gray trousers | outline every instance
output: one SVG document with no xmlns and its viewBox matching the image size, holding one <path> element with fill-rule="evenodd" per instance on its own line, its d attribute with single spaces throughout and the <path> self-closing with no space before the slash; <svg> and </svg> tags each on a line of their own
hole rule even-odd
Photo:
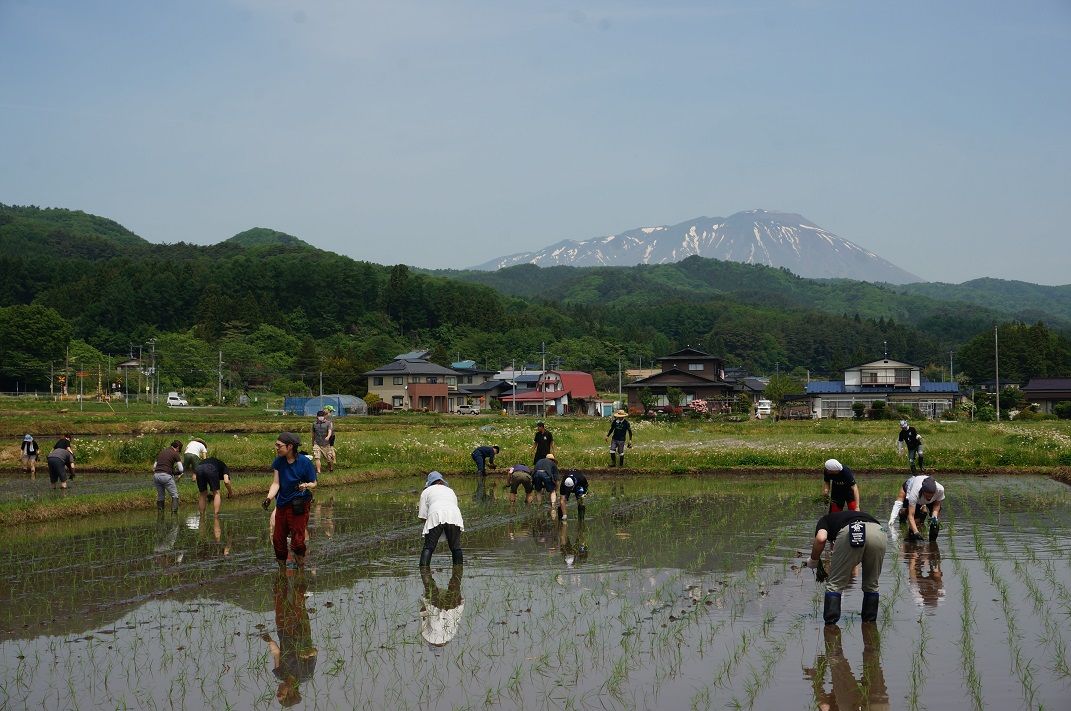
<svg viewBox="0 0 1071 711">
<path fill-rule="evenodd" d="M 879 579 L 887 546 L 887 536 L 878 523 L 866 522 L 865 527 L 865 546 L 854 549 L 849 543 L 848 525 L 841 529 L 836 538 L 826 590 L 833 592 L 840 592 L 850 583 L 852 569 L 861 562 L 863 578 L 862 586 L 863 592 L 877 592 L 879 587 Z"/>
<path fill-rule="evenodd" d="M 157 502 L 162 503 L 165 499 L 165 492 L 170 495 L 176 504 L 179 498 L 177 484 L 172 474 L 158 472 L 154 472 L 154 477 L 153 481 L 157 492 Z"/>
</svg>

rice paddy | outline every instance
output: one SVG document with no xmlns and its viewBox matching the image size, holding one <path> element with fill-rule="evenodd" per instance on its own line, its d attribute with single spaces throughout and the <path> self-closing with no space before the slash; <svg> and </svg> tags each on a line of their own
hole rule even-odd
<svg viewBox="0 0 1071 711">
<path fill-rule="evenodd" d="M 188 499 L 178 517 L 142 512 L 20 526 L 0 541 L 0 708 L 318 708 L 463 709 L 491 708 L 708 709 L 911 708 L 923 709 L 1064 708 L 1071 683 L 1068 655 L 1071 611 L 1071 488 L 1042 476 L 940 476 L 948 494 L 940 539 L 934 543 L 891 542 L 881 580 L 882 599 L 877 625 L 861 625 L 859 579 L 843 595 L 844 614 L 837 628 L 825 628 L 821 620 L 822 586 L 802 567 L 821 505 L 819 478 L 752 473 L 710 477 L 594 477 L 585 520 L 553 521 L 539 505 L 510 507 L 500 487 L 475 500 L 472 479 L 453 478 L 465 517 L 465 567 L 454 570 L 441 543 L 429 577 L 416 569 L 421 530 L 415 517 L 418 479 L 394 479 L 326 489 L 319 494 L 310 521 L 310 555 L 306 572 L 279 575 L 272 560 L 265 513 L 252 500 L 227 500 L 219 521 L 200 521 Z M 902 476 L 860 477 L 864 508 L 884 520 Z"/>
</svg>

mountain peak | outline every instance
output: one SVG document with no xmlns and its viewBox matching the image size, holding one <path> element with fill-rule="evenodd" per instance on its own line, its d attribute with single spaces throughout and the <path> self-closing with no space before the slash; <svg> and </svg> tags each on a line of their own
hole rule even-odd
<svg viewBox="0 0 1071 711">
<path fill-rule="evenodd" d="M 693 255 L 724 260 L 786 268 L 801 276 L 811 278 L 842 278 L 899 284 L 922 281 L 918 277 L 856 244 L 825 230 L 798 214 L 757 209 L 734 213 L 727 218 L 700 217 L 673 225 L 635 228 L 619 233 L 582 241 L 564 240 L 538 251 L 521 253 L 496 258 L 474 268 L 484 270 L 494 270 L 518 264 L 588 266 L 623 266 L 677 262 Z"/>
<path fill-rule="evenodd" d="M 224 241 L 223 244 L 243 247 L 280 246 L 291 246 L 312 247 L 307 243 L 292 235 L 279 231 L 261 227 L 255 227 L 239 233 Z"/>
</svg>

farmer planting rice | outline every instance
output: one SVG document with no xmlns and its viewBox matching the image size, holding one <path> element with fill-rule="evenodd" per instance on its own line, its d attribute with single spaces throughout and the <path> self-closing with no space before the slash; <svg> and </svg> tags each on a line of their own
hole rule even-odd
<svg viewBox="0 0 1071 711">
<path fill-rule="evenodd" d="M 73 477 L 74 471 L 74 458 L 70 448 L 70 443 L 66 440 L 60 440 L 57 445 L 47 456 L 46 460 L 48 465 L 51 488 L 55 490 L 58 482 L 61 489 L 67 489 L 68 476 Z M 159 507 L 162 509 L 162 502 Z"/>
<path fill-rule="evenodd" d="M 887 546 L 887 538 L 878 521 L 872 516 L 861 511 L 842 511 L 827 514 L 819 519 L 816 526 L 810 557 L 805 564 L 816 571 L 819 582 L 826 580 L 823 617 L 826 625 L 834 625 L 839 621 L 841 614 L 841 592 L 850 582 L 852 569 L 862 562 L 863 583 L 863 599 L 861 617 L 863 622 L 876 622 L 879 600 L 878 586 L 881 569 Z M 827 575 L 821 566 L 820 558 L 828 540 L 834 543 L 830 569 Z"/>
<path fill-rule="evenodd" d="M 494 460 L 495 456 L 500 452 L 500 448 L 497 444 L 492 446 L 480 446 L 472 451 L 471 456 L 476 465 L 478 477 L 483 478 L 486 472 L 486 468 L 495 469 L 496 467 Z"/>
<path fill-rule="evenodd" d="M 567 503 L 570 496 L 576 494 L 578 517 L 582 520 L 585 514 L 585 502 L 584 497 L 588 490 L 588 482 L 585 476 L 577 470 L 570 470 L 562 481 L 560 489 L 559 510 L 561 520 L 567 520 Z"/>
<path fill-rule="evenodd" d="M 534 490 L 538 494 L 545 492 L 549 494 L 549 500 L 551 511 L 556 507 L 557 499 L 557 489 L 559 476 L 556 458 L 553 453 L 548 453 L 547 456 L 537 462 L 533 479 Z"/>
<path fill-rule="evenodd" d="M 418 518 L 425 521 L 423 529 L 424 542 L 419 563 L 420 568 L 430 566 L 431 559 L 440 537 L 444 534 L 452 553 L 453 565 L 458 566 L 463 565 L 463 553 L 460 542 L 464 526 L 456 495 L 439 472 L 433 471 L 427 475 L 425 487 L 420 497 L 418 513 Z"/>
<path fill-rule="evenodd" d="M 929 524 L 929 540 L 934 542 L 938 538 L 940 526 L 940 513 L 945 495 L 944 487 L 931 476 L 922 474 L 911 477 L 904 482 L 893 505 L 888 524 L 890 530 L 895 532 L 894 526 L 906 518 L 909 528 L 908 541 L 921 541 L 922 537 L 918 529 L 920 519 L 925 520 L 928 516 Z"/>
<path fill-rule="evenodd" d="M 30 474 L 31 480 L 36 480 L 36 464 L 39 452 L 39 445 L 31 434 L 26 434 L 24 437 L 20 447 L 21 457 L 21 462 L 26 473 Z"/>
<path fill-rule="evenodd" d="M 280 568 L 285 568 L 288 556 L 287 543 L 288 536 L 296 567 L 303 567 L 306 553 L 306 531 L 312 498 L 312 491 L 316 486 L 316 472 L 312 462 L 308 457 L 299 455 L 300 439 L 295 433 L 281 432 L 275 443 L 276 457 L 272 463 L 273 480 L 261 506 L 267 511 L 274 497 L 276 505 L 272 530 L 272 539 L 276 560 Z"/>
<path fill-rule="evenodd" d="M 829 505 L 828 514 L 846 510 L 858 511 L 859 507 L 859 489 L 852 470 L 835 459 L 828 459 L 824 465 L 823 497 L 828 497 Z"/>
<path fill-rule="evenodd" d="M 608 431 L 604 438 L 610 442 L 610 453 L 611 467 L 618 466 L 623 466 L 626 447 L 631 449 L 633 436 L 631 426 L 627 418 L 627 412 L 620 408 L 613 415 Z M 626 446 L 626 436 L 628 441 Z"/>
<path fill-rule="evenodd" d="M 194 436 L 185 448 L 182 459 L 183 466 L 185 471 L 193 472 L 202 461 L 207 458 L 208 452 L 207 446 L 203 439 Z"/>
<path fill-rule="evenodd" d="M 220 511 L 222 498 L 220 494 L 220 488 L 221 482 L 225 482 L 230 496 L 232 495 L 229 477 L 229 470 L 226 464 L 218 458 L 213 457 L 203 460 L 193 471 L 193 476 L 199 492 L 199 499 L 198 503 L 199 513 L 203 516 L 206 510 L 208 497 L 212 497 L 214 515 L 218 517 Z"/>
<path fill-rule="evenodd" d="M 157 494 L 157 500 L 156 504 L 158 511 L 164 512 L 165 491 L 170 497 L 172 502 L 172 514 L 178 513 L 179 497 L 177 485 L 177 476 L 181 476 L 183 469 L 180 452 L 183 444 L 178 440 L 174 440 L 170 445 L 159 452 L 155 461 L 153 471 L 153 479 Z"/>
<path fill-rule="evenodd" d="M 516 503 L 517 491 L 522 486 L 525 490 L 525 503 L 528 504 L 532 502 L 533 498 L 533 478 L 529 466 L 518 464 L 510 467 L 507 472 L 506 479 L 507 484 L 510 490 L 509 497 L 509 501 L 511 505 Z"/>
</svg>

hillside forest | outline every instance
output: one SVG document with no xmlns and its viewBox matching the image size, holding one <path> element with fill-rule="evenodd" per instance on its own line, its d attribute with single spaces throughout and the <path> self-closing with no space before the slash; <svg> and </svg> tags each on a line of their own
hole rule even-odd
<svg viewBox="0 0 1071 711">
<path fill-rule="evenodd" d="M 658 356 L 691 344 L 755 375 L 790 373 L 837 377 L 841 369 L 883 356 L 923 365 L 930 379 L 946 379 L 951 361 L 956 379 L 966 383 L 992 379 L 994 328 L 999 332 L 1001 380 L 1022 383 L 1035 376 L 1071 375 L 1071 300 L 1066 287 L 1009 288 L 1010 281 L 982 280 L 980 284 L 893 287 L 846 280 L 805 280 L 784 270 L 693 257 L 677 264 L 617 268 L 515 267 L 495 272 L 430 271 L 364 262 L 319 249 L 284 233 L 257 227 L 215 245 L 152 244 L 111 220 L 77 211 L 0 205 L 0 391 L 47 390 L 57 372 L 86 372 L 95 390 L 97 371 L 113 375 L 115 365 L 134 356 L 156 365 L 161 390 L 266 390 L 289 393 L 326 392 L 365 393 L 363 373 L 412 348 L 428 349 L 439 364 L 468 358 L 489 369 L 545 361 L 549 366 L 594 372 L 601 388 L 615 391 L 618 367 L 650 367 Z"/>
</svg>

